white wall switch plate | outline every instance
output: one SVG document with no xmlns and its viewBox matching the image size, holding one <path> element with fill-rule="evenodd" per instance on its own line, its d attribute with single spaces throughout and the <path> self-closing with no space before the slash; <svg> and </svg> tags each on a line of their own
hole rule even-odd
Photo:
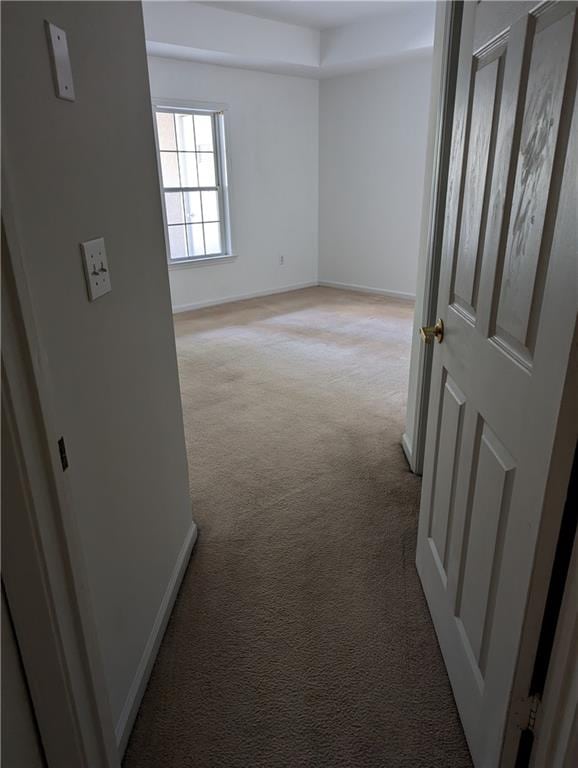
<svg viewBox="0 0 578 768">
<path fill-rule="evenodd" d="M 74 88 L 66 34 L 63 30 L 46 21 L 46 25 L 56 90 L 56 95 L 60 98 L 71 101 L 75 100 Z"/>
<path fill-rule="evenodd" d="M 111 284 L 105 246 L 104 238 L 99 238 L 81 243 L 82 254 L 89 299 L 92 301 L 111 291 Z"/>
</svg>

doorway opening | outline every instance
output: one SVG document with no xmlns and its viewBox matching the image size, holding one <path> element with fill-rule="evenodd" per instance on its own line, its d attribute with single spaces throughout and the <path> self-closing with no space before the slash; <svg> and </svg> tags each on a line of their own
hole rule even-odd
<svg viewBox="0 0 578 768">
<path fill-rule="evenodd" d="M 225 138 L 230 247 L 211 256 L 189 249 L 202 222 L 184 197 L 204 193 L 183 182 L 190 152 L 208 151 L 179 145 L 179 126 L 167 137 L 157 119 L 157 143 L 169 249 L 180 231 L 169 265 L 192 503 L 200 536 L 125 756 L 126 767 L 153 765 L 170 742 L 177 758 L 192 747 L 179 725 L 178 711 L 195 721 L 195 754 L 235 755 L 242 763 L 280 764 L 292 752 L 309 764 L 355 763 L 362 752 L 373 766 L 411 751 L 431 765 L 435 733 L 443 735 L 455 766 L 471 763 L 413 562 L 421 480 L 410 472 L 400 442 L 404 427 L 428 147 L 434 24 L 434 6 L 410 4 L 403 8 L 377 3 L 291 3 L 292 12 L 314 15 L 288 32 L 320 43 L 324 59 L 298 66 L 282 52 L 259 65 L 236 59 L 237 66 L 168 58 L 157 6 L 144 13 L 153 104 L 165 114 L 209 105 L 220 114 Z M 251 16 L 242 2 L 203 9 L 199 24 L 211 11 L 246 29 L 285 29 L 288 22 L 264 16 L 282 11 L 279 3 L 261 3 Z M 167 700 L 165 686 L 176 663 L 181 681 Z M 155 723 L 160 699 L 169 702 L 161 729 Z M 166 195 L 182 194 L 178 221 Z M 379 726 L 380 735 L 359 732 L 362 719 Z M 381 47 L 370 51 L 371 31 L 379 27 Z M 163 736 L 151 748 L 147 737 L 156 727 Z M 251 56 L 267 42 L 257 31 Z M 419 724 L 433 717 L 436 727 L 424 730 Z M 352 719 L 345 701 L 355 702 Z M 230 724 L 222 734 L 222 717 Z"/>
</svg>

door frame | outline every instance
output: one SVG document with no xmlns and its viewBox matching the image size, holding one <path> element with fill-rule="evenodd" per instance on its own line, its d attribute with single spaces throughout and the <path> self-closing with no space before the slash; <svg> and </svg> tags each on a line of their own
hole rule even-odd
<svg viewBox="0 0 578 768">
<path fill-rule="evenodd" d="M 541 710 L 530 751 L 530 763 L 533 768 L 561 768 L 565 765 L 578 765 L 578 731 L 573 723 L 578 693 L 578 659 L 576 655 L 576 639 L 578 635 L 578 538 L 575 534 L 570 560 L 566 570 L 563 594 L 557 596 L 560 600 L 555 634 L 547 661 L 548 667 L 542 699 Z M 572 483 L 574 487 L 567 499 L 568 510 L 576 510 L 578 473 L 578 445 L 574 462 Z M 572 511 L 569 527 L 576 525 L 576 512 Z M 563 547 L 568 547 L 573 543 L 565 541 Z M 562 578 L 556 584 L 558 593 Z"/>
<path fill-rule="evenodd" d="M 434 47 L 434 70 L 432 77 L 432 88 L 429 133 L 434 135 L 427 152 L 426 173 L 421 228 L 420 257 L 411 354 L 410 382 L 416 381 L 415 387 L 410 383 L 408 398 L 406 429 L 402 438 L 402 446 L 411 469 L 415 474 L 422 475 L 424 460 L 433 351 L 432 345 L 425 345 L 419 342 L 419 330 L 421 326 L 432 325 L 436 322 L 442 242 L 445 218 L 446 196 L 453 128 L 453 120 L 463 9 L 463 0 L 454 0 L 440 5 L 437 11 L 434 46 L 440 41 L 442 50 L 438 72 Z"/>
<path fill-rule="evenodd" d="M 2 478 L 3 515 L 2 524 L 3 541 L 9 543 L 2 551 L 2 577 L 48 768 L 72 765 L 82 768 L 120 768 L 120 757 L 116 742 L 82 550 L 68 479 L 61 463 L 48 364 L 39 339 L 7 178 L 2 174 L 2 377 L 1 386 L 3 463 L 12 470 Z"/>
<path fill-rule="evenodd" d="M 557 547 L 562 525 L 566 502 L 569 491 L 578 436 L 578 407 L 575 394 L 578 390 L 578 321 L 577 317 L 562 398 L 544 500 L 542 520 L 538 536 L 516 668 L 514 675 L 511 700 L 506 722 L 502 751 L 502 765 L 514 765 L 518 755 L 522 733 L 529 729 L 534 735 L 539 728 L 543 714 L 542 703 L 543 691 L 537 691 L 538 701 L 533 698 L 532 679 L 540 644 L 541 631 L 547 618 L 545 612 L 550 584 L 553 576 Z M 547 670 L 545 688 L 550 688 L 554 667 Z M 555 627 L 556 635 L 561 627 L 561 619 L 558 615 Z M 553 706 L 550 693 L 548 706 Z M 578 163 L 574 162 L 575 170 L 578 174 Z M 537 711 L 532 709 L 537 703 Z"/>
</svg>

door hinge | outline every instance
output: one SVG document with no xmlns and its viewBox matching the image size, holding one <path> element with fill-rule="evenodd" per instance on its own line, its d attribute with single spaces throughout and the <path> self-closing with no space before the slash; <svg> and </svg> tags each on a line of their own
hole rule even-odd
<svg viewBox="0 0 578 768">
<path fill-rule="evenodd" d="M 535 694 L 523 700 L 519 709 L 518 725 L 522 731 L 529 731 L 534 733 L 541 703 L 541 698 Z"/>
<path fill-rule="evenodd" d="M 530 765 L 532 752 L 535 739 L 536 724 L 539 713 L 541 701 L 539 695 L 532 695 L 520 701 L 517 713 L 517 722 L 520 733 L 520 737 L 518 747 L 518 751 L 515 764 L 515 768 L 528 768 Z"/>
<path fill-rule="evenodd" d="M 60 459 L 63 471 L 66 471 L 69 465 L 64 438 L 65 437 L 61 437 L 58 441 L 58 446 Z"/>
<path fill-rule="evenodd" d="M 535 728 L 540 706 L 541 705 L 541 701 L 538 695 L 533 695 L 529 700 L 529 711 L 527 727 L 530 731 L 535 732 Z"/>
<path fill-rule="evenodd" d="M 520 731 L 530 731 L 533 733 L 536 726 L 536 722 L 540 707 L 540 696 L 533 694 L 532 696 L 528 696 L 524 699 L 519 699 L 514 711 L 514 720 Z"/>
</svg>

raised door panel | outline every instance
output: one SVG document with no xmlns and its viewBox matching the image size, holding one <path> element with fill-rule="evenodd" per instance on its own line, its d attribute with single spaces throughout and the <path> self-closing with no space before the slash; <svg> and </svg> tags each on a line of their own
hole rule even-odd
<svg viewBox="0 0 578 768">
<path fill-rule="evenodd" d="M 511 211 L 496 320 L 495 339 L 525 365 L 531 366 L 533 341 L 539 321 L 542 282 L 547 270 L 550 247 L 548 240 L 557 209 L 550 197 L 552 179 L 575 20 L 575 14 L 568 14 L 540 28 L 544 20 L 538 19 L 532 49 Z"/>
<path fill-rule="evenodd" d="M 449 538 L 451 533 L 456 479 L 460 454 L 461 437 L 465 402 L 465 397 L 455 382 L 443 372 L 444 383 L 440 400 L 439 429 L 436 451 L 435 472 L 429 533 L 430 545 L 439 570 L 441 579 L 445 583 L 447 579 L 446 575 Z"/>
<path fill-rule="evenodd" d="M 471 101 L 467 146 L 462 182 L 462 198 L 460 232 L 457 242 L 452 298 L 454 302 L 471 321 L 475 319 L 479 283 L 489 188 L 495 139 L 496 120 L 501 92 L 502 60 L 493 50 L 491 58 L 479 59 L 474 57 L 472 81 L 473 93 Z"/>
<path fill-rule="evenodd" d="M 515 461 L 492 430 L 478 417 L 472 461 L 469 472 L 468 495 L 464 526 L 455 609 L 456 618 L 461 624 L 460 628 L 479 683 L 483 687 L 489 637 L 492 625 L 494 600 L 499 582 L 504 535 L 508 520 L 515 470 Z"/>
</svg>

